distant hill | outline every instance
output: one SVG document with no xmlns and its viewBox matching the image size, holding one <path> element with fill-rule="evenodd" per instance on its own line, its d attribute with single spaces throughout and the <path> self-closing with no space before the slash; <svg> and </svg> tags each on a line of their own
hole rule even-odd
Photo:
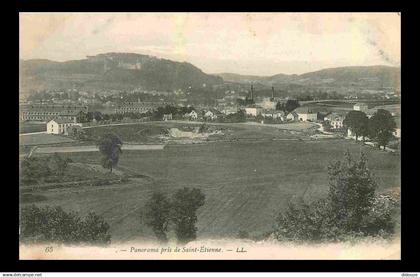
<svg viewBox="0 0 420 277">
<path fill-rule="evenodd" d="M 167 90 L 184 89 L 190 86 L 195 87 L 206 85 L 221 84 L 224 80 L 220 77 L 206 74 L 196 67 L 189 63 L 183 62 L 177 62 L 139 54 L 125 53 L 107 53 L 94 56 L 89 56 L 85 59 L 60 62 L 39 59 L 35 60 L 20 60 L 20 80 L 21 90 L 40 89 L 72 88 L 74 87 L 92 89 L 122 89 L 138 87 L 140 86 L 146 89 Z"/>
<path fill-rule="evenodd" d="M 248 83 L 255 82 L 270 86 L 278 84 L 291 84 L 317 86 L 332 86 L 349 87 L 353 86 L 371 88 L 378 88 L 387 87 L 400 88 L 401 71 L 399 67 L 381 66 L 351 66 L 347 67 L 330 68 L 298 75 L 279 74 L 271 76 L 261 76 L 243 75 L 228 73 L 215 74 L 222 77 L 225 82 Z"/>
<path fill-rule="evenodd" d="M 82 89 L 130 89 L 140 87 L 151 90 L 167 90 L 186 89 L 190 86 L 194 88 L 226 83 L 248 84 L 252 83 L 263 87 L 276 86 L 285 88 L 290 87 L 356 87 L 376 89 L 386 87 L 400 88 L 400 68 L 385 66 L 356 66 L 325 69 L 298 75 L 278 74 L 271 76 L 263 76 L 243 75 L 231 73 L 225 73 L 210 75 L 191 64 L 186 62 L 177 62 L 146 55 L 130 53 L 107 53 L 89 56 L 85 59 L 60 62 L 44 59 L 20 60 L 20 84 L 21 92 L 32 90 L 77 88 Z"/>
</svg>

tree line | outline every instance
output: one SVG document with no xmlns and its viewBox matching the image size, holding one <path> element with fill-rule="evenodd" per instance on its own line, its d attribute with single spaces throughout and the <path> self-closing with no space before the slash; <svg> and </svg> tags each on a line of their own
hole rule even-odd
<svg viewBox="0 0 420 277">
<path fill-rule="evenodd" d="M 393 137 L 393 133 L 396 127 L 396 123 L 392 115 L 389 111 L 383 109 L 379 109 L 369 118 L 363 111 L 350 111 L 346 116 L 343 122 L 343 125 L 350 129 L 355 136 L 356 140 L 360 137 L 362 137 L 364 142 L 366 137 L 377 143 L 379 149 L 382 145 L 384 150 Z"/>
</svg>

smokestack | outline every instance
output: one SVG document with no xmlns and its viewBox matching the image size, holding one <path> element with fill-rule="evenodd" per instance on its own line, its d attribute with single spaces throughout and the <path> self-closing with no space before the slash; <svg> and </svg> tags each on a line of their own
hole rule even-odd
<svg viewBox="0 0 420 277">
<path fill-rule="evenodd" d="M 254 93 L 253 88 L 253 84 L 251 84 L 251 100 L 254 100 Z"/>
<path fill-rule="evenodd" d="M 274 100 L 274 87 L 272 85 L 272 100 Z"/>
</svg>

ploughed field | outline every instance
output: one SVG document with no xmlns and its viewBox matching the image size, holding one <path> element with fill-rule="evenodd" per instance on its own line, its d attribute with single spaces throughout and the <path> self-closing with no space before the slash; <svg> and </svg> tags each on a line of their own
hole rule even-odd
<svg viewBox="0 0 420 277">
<path fill-rule="evenodd" d="M 92 211 L 104 216 L 105 220 L 110 223 L 113 242 L 140 239 L 154 239 L 150 229 L 144 225 L 142 218 L 142 208 L 154 189 L 170 193 L 183 186 L 200 188 L 206 196 L 205 205 L 198 210 L 198 238 L 235 237 L 239 231 L 246 231 L 252 236 L 258 236 L 272 229 L 275 215 L 284 208 L 293 197 L 302 196 L 309 202 L 325 195 L 328 187 L 327 167 L 330 161 L 343 158 L 344 153 L 348 148 L 356 159 L 362 149 L 367 154 L 369 167 L 373 172 L 381 190 L 400 186 L 400 156 L 385 152 L 347 140 L 327 140 L 309 141 L 286 140 L 282 141 L 225 142 L 189 145 L 167 144 L 163 150 L 146 151 L 126 151 L 122 155 L 116 172 L 134 175 L 127 183 L 98 186 L 88 186 L 57 188 L 33 193 L 42 196 L 42 200 L 35 203 L 41 205 L 60 205 L 65 209 L 78 211 L 84 214 Z M 97 152 L 61 153 L 76 163 L 99 164 L 101 155 Z"/>
</svg>

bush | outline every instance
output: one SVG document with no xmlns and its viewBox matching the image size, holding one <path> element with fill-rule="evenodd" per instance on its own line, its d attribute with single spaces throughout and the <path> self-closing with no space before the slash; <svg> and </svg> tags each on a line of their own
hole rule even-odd
<svg viewBox="0 0 420 277">
<path fill-rule="evenodd" d="M 53 182 L 57 182 L 62 180 L 68 166 L 70 159 L 65 159 L 56 153 L 48 157 L 34 157 L 26 158 L 22 161 L 20 174 L 21 176 L 21 185 L 34 185 L 38 183 L 38 181 Z"/>
<path fill-rule="evenodd" d="M 109 243 L 111 238 L 108 233 L 109 225 L 100 217 L 91 212 L 84 218 L 80 218 L 78 214 L 73 212 L 66 212 L 60 207 L 54 207 L 46 206 L 41 208 L 34 205 L 21 208 L 20 223 L 20 239 L 22 242 L 37 243 L 44 243 L 48 242 L 57 243 L 78 244 L 82 243 L 97 244 L 104 244 Z"/>
<path fill-rule="evenodd" d="M 241 239 L 249 239 L 250 237 L 249 233 L 247 231 L 243 230 L 239 230 L 238 234 L 237 235 L 238 238 Z"/>
</svg>

